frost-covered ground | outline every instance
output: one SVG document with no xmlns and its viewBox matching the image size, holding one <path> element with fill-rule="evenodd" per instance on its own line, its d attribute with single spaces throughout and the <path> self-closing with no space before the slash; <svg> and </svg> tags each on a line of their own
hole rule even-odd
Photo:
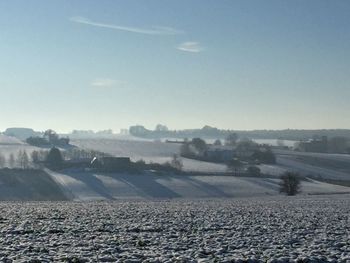
<svg viewBox="0 0 350 263">
<path fill-rule="evenodd" d="M 0 203 L 0 229 L 1 233 L 0 244 L 0 261 L 5 262 L 345 262 L 350 262 L 350 196 L 341 196 L 323 197 L 263 199 L 187 201 L 166 201 L 156 202 L 146 201 L 102 202 L 92 203 L 80 202 Z"/>
<path fill-rule="evenodd" d="M 269 171 L 273 173 L 274 169 L 282 169 L 295 171 L 301 174 L 306 175 L 312 175 L 317 177 L 321 177 L 325 179 L 344 180 L 350 180 L 350 154 L 340 154 L 318 153 L 300 152 L 285 150 L 275 150 L 275 154 L 277 155 L 277 166 L 271 167 Z"/>
<path fill-rule="evenodd" d="M 310 175 L 317 176 L 321 177 L 325 179 L 348 180 L 350 180 L 350 172 L 349 170 L 345 171 L 338 170 L 331 167 L 324 167 L 317 165 L 311 165 L 303 162 L 296 159 L 292 156 L 280 156 L 278 157 L 277 158 L 277 162 L 279 166 L 285 167 L 285 169 L 292 170 L 304 175 Z M 349 165 L 350 163 L 350 159 L 348 163 Z"/>
</svg>

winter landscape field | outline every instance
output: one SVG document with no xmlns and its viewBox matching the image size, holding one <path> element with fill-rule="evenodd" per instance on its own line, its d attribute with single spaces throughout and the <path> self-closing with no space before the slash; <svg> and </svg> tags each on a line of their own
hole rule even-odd
<svg viewBox="0 0 350 263">
<path fill-rule="evenodd" d="M 227 165 L 182 158 L 184 171 L 194 172 L 194 175 L 159 174 L 150 172 L 142 174 L 112 173 L 102 173 L 90 171 L 73 170 L 53 171 L 46 169 L 44 173 L 35 179 L 37 183 L 31 187 L 39 187 L 43 182 L 45 175 L 49 181 L 57 185 L 63 194 L 57 192 L 57 197 L 62 196 L 61 199 L 90 201 L 99 200 L 133 200 L 158 199 L 229 198 L 276 196 L 280 196 L 279 189 L 279 176 L 288 169 L 302 171 L 306 176 L 311 174 L 322 175 L 329 179 L 340 179 L 349 180 L 349 174 L 345 171 L 306 164 L 295 158 L 304 154 L 289 151 L 277 156 L 277 164 L 273 165 L 260 164 L 260 169 L 268 176 L 260 177 L 239 177 L 226 174 Z M 143 160 L 150 162 L 164 163 L 171 160 L 172 156 L 179 153 L 180 145 L 160 142 L 133 140 L 93 139 L 84 139 L 82 140 L 73 140 L 72 144 L 81 149 L 101 151 L 116 156 L 121 156 L 131 157 L 134 161 Z M 342 194 L 350 193 L 350 188 L 316 180 L 312 177 L 303 181 L 301 187 L 301 195 Z M 18 175 L 17 184 L 13 185 L 6 183 L 4 174 L 0 187 L 3 200 L 24 200 L 28 198 L 32 200 L 48 200 L 41 196 L 30 196 L 29 191 L 25 196 L 22 189 L 27 185 L 29 181 L 24 181 L 23 175 Z M 1 136 L 3 143 L 0 147 L 1 154 L 8 156 L 24 150 L 29 154 L 33 151 L 43 149 L 15 141 L 10 137 Z M 281 160 L 288 160 L 293 157 L 293 161 L 286 166 Z M 325 157 L 335 158 L 332 154 Z M 4 194 L 11 192 L 11 196 Z"/>
<path fill-rule="evenodd" d="M 302 181 L 300 192 L 297 196 L 287 197 L 279 192 L 279 174 L 289 168 L 279 163 L 275 165 L 259 165 L 263 169 L 274 172 L 270 176 L 256 177 L 233 176 L 225 173 L 227 166 L 183 158 L 184 168 L 196 174 L 160 174 L 151 172 L 140 174 L 114 173 L 104 173 L 85 170 L 71 170 L 54 171 L 45 168 L 40 174 L 8 170 L 0 175 L 0 229 L 2 236 L 0 240 L 0 262 L 229 262 L 350 262 L 349 228 L 350 224 L 350 187 L 332 184 L 308 178 Z M 85 140 L 72 141 L 76 147 L 101 151 L 117 156 L 128 156 L 135 160 L 143 159 L 147 162 L 166 162 L 179 151 L 179 145 L 139 140 Z M 29 153 L 39 149 L 3 136 L 0 151 L 6 156 L 25 150 Z M 338 176 L 335 169 L 333 175 Z"/>
<path fill-rule="evenodd" d="M 5 169 L 0 172 L 0 217 L 0 262 L 76 262 L 194 262 L 277 262 L 282 263 L 295 262 L 350 262 L 350 187 L 330 183 L 308 175 L 321 175 L 325 178 L 337 180 L 348 180 L 347 165 L 348 159 L 347 155 L 318 154 L 289 151 L 276 151 L 277 164 L 259 164 L 265 176 L 234 176 L 227 172 L 227 165 L 182 158 L 184 174 L 158 173 L 150 171 L 139 174 L 112 172 L 105 173 L 87 169 L 68 169 L 54 171 L 45 167 L 41 172 Z M 163 163 L 171 160 L 174 154 L 179 154 L 180 145 L 156 141 L 108 139 L 83 139 L 72 141 L 73 148 L 100 151 L 118 157 L 129 157 L 134 161 L 143 160 L 149 163 Z M 286 196 L 280 193 L 280 174 L 291 169 L 307 176 L 302 180 L 300 191 L 297 196 Z M 25 150 L 28 154 L 49 148 L 35 147 L 9 137 L 1 136 L 0 153 L 7 157 Z"/>
<path fill-rule="evenodd" d="M 350 0 L 166 0 L 31 0 L 1 0 L 0 9 L 0 263 L 101 263 L 350 263 Z"/>
<path fill-rule="evenodd" d="M 339 262 L 345 263 L 350 261 L 349 227 L 350 201 L 349 196 L 329 196 L 282 198 L 260 198 L 189 201 L 146 201 L 82 202 L 0 203 L 0 226 L 2 238 L 0 240 L 0 261 L 5 262 L 217 262 Z"/>
</svg>

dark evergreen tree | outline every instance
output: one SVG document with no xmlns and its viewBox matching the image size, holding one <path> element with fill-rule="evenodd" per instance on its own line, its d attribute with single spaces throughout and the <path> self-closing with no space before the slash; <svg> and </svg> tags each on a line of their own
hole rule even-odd
<svg viewBox="0 0 350 263">
<path fill-rule="evenodd" d="M 49 152 L 46 159 L 47 166 L 53 169 L 57 169 L 61 168 L 63 164 L 63 160 L 61 152 L 58 148 L 54 147 L 49 151 Z"/>
</svg>

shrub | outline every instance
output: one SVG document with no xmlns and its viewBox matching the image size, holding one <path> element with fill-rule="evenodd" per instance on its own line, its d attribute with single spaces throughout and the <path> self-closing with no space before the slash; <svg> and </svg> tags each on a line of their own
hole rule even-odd
<svg viewBox="0 0 350 263">
<path fill-rule="evenodd" d="M 255 176 L 259 176 L 261 175 L 261 171 L 259 167 L 255 166 L 252 166 L 248 167 L 247 171 L 250 175 Z"/>
<path fill-rule="evenodd" d="M 142 159 L 139 160 L 135 162 L 135 167 L 140 170 L 142 170 L 146 169 L 147 165 L 145 161 Z"/>
<path fill-rule="evenodd" d="M 46 146 L 50 145 L 49 140 L 48 142 L 45 138 L 37 137 L 30 137 L 26 139 L 26 142 L 31 145 L 36 146 Z"/>
<path fill-rule="evenodd" d="M 183 169 L 183 163 L 181 159 L 180 159 L 178 155 L 174 154 L 172 159 L 170 163 L 171 166 L 176 169 L 180 171 Z"/>
<path fill-rule="evenodd" d="M 203 155 L 203 154 L 208 148 L 207 144 L 206 143 L 203 139 L 199 138 L 193 138 L 191 142 L 191 145 L 195 148 L 197 156 L 198 155 Z"/>
<path fill-rule="evenodd" d="M 189 157 L 194 156 L 194 154 L 192 150 L 191 151 L 190 143 L 186 141 L 186 142 L 183 143 L 180 148 L 180 155 L 184 157 Z"/>
<path fill-rule="evenodd" d="M 218 139 L 214 141 L 213 145 L 218 146 L 222 146 L 222 143 L 220 139 Z"/>
<path fill-rule="evenodd" d="M 225 145 L 228 146 L 235 146 L 237 142 L 238 137 L 236 133 L 230 133 L 225 139 Z"/>
<path fill-rule="evenodd" d="M 300 178 L 299 174 L 291 172 L 286 172 L 281 176 L 280 189 L 280 193 L 284 193 L 290 196 L 293 196 L 297 194 L 300 190 L 301 181 Z"/>
<path fill-rule="evenodd" d="M 269 164 L 275 164 L 276 162 L 276 158 L 274 153 L 269 149 L 265 149 L 263 150 L 258 150 L 254 151 L 253 156 L 252 154 L 252 159 L 255 160 L 256 160 L 262 163 Z"/>
<path fill-rule="evenodd" d="M 227 171 L 229 172 L 233 172 L 234 175 L 239 175 L 239 173 L 242 167 L 243 167 L 243 163 L 238 159 L 236 158 L 226 163 L 227 167 Z"/>
</svg>

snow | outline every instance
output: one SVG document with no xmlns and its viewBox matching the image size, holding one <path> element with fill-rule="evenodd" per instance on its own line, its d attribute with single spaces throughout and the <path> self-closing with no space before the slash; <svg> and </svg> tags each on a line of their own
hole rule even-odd
<svg viewBox="0 0 350 263">
<path fill-rule="evenodd" d="M 63 192 L 55 181 L 49 175 L 42 171 L 30 170 L 24 170 L 0 169 L 0 201 L 9 200 L 21 200 L 25 201 L 36 200 L 45 200 L 49 201 L 58 200 L 65 200 L 69 199 Z"/>
<path fill-rule="evenodd" d="M 210 173 L 225 172 L 227 171 L 227 166 L 224 164 L 220 164 L 207 162 L 190 159 L 184 158 L 182 158 L 183 166 L 183 170 L 187 171 L 200 172 Z"/>
<path fill-rule="evenodd" d="M 294 197 L 237 199 L 149 201 L 131 200 L 120 202 L 0 202 L 0 224 L 2 235 L 0 244 L 3 262 L 218 262 L 247 262 L 256 263 L 277 262 L 281 263 L 314 262 L 326 263 L 335 262 L 349 262 L 350 257 L 349 242 L 349 231 L 350 195 Z"/>
<path fill-rule="evenodd" d="M 7 158 L 12 154 L 16 157 L 19 151 L 26 151 L 29 156 L 33 151 L 37 151 L 44 150 L 41 148 L 37 148 L 39 147 L 32 146 L 25 144 L 9 144 L 7 145 L 0 145 L 0 154 L 6 157 Z"/>
<path fill-rule="evenodd" d="M 0 134 L 0 145 L 10 145 L 23 144 L 25 143 L 20 140 L 14 137 L 12 137 Z"/>
<path fill-rule="evenodd" d="M 85 149 L 91 149 L 100 151 L 111 154 L 115 156 L 121 156 L 130 157 L 134 161 L 141 160 L 141 159 L 148 163 L 152 162 L 157 163 L 164 163 L 171 160 L 172 156 L 175 154 L 179 154 L 180 149 L 180 145 L 176 144 L 154 141 L 131 141 L 107 139 L 85 139 L 83 140 L 73 140 L 72 144 Z M 226 172 L 226 165 L 199 161 L 185 158 L 181 158 L 184 166 L 183 168 L 185 171 L 206 172 Z"/>
<path fill-rule="evenodd" d="M 203 172 L 203 175 L 158 175 L 150 173 L 146 174 L 106 174 L 86 172 L 65 172 L 59 173 L 46 170 L 69 198 L 75 200 L 98 200 L 105 199 L 109 200 L 118 199 L 182 198 L 186 199 L 197 198 L 237 198 L 252 197 L 275 196 L 280 195 L 278 189 L 279 179 L 267 178 L 253 178 L 218 175 L 208 176 L 208 173 L 226 172 L 226 166 L 222 164 L 217 164 L 182 158 L 185 171 Z M 159 142 L 111 140 L 107 139 L 73 140 L 74 144 L 82 148 L 98 150 L 118 156 L 129 156 L 135 161 L 141 159 L 150 162 L 162 163 L 171 160 L 172 155 L 179 152 L 179 145 Z M 287 170 L 293 170 L 305 172 L 308 168 L 333 178 L 346 179 L 348 174 L 326 169 L 321 167 L 310 166 L 291 160 L 285 155 L 279 155 L 277 159 L 278 165 L 259 165 L 263 173 L 267 173 L 277 176 Z M 313 181 L 308 182 L 304 181 L 302 185 L 302 194 L 329 194 L 350 192 L 350 188 Z M 25 150 L 29 153 L 34 150 L 41 150 L 39 148 L 23 144 L 0 145 L 0 153 L 8 157 L 10 153 L 16 154 L 20 150 Z M 288 164 L 285 160 L 293 162 Z"/>
<path fill-rule="evenodd" d="M 276 158 L 279 165 L 283 166 L 289 170 L 291 170 L 299 173 L 305 175 L 309 175 L 320 176 L 325 179 L 347 180 L 350 180 L 350 174 L 346 172 L 337 171 L 337 170 L 320 167 L 303 163 L 291 158 L 289 158 L 285 156 L 280 156 Z"/>
<path fill-rule="evenodd" d="M 179 153 L 180 144 L 172 144 L 161 142 L 148 141 L 126 140 L 104 139 L 83 139 L 81 140 L 72 140 L 72 144 L 85 149 L 91 149 L 111 154 L 115 156 L 123 156 L 132 158 L 133 160 L 137 160 L 145 158 L 149 159 L 153 158 L 155 159 L 161 157 L 170 157 L 174 155 Z"/>
<path fill-rule="evenodd" d="M 324 153 L 305 152 L 294 151 L 288 150 L 281 150 L 277 149 L 279 150 L 274 150 L 275 153 L 279 155 L 301 156 L 305 156 L 322 158 L 334 160 L 343 161 L 350 161 L 350 154 L 342 154 Z"/>
<path fill-rule="evenodd" d="M 94 200 L 135 199 L 169 199 L 224 198 L 237 198 L 254 197 L 275 196 L 279 196 L 279 179 L 224 176 L 216 176 L 198 175 L 194 176 L 180 175 L 137 174 L 105 174 L 86 172 L 71 172 L 59 173 L 47 171 L 64 190 L 71 195 L 74 200 Z M 321 194 L 350 193 L 350 188 L 341 186 L 333 185 L 312 180 L 308 182 L 303 181 L 301 194 L 305 195 L 312 194 Z"/>
<path fill-rule="evenodd" d="M 73 140 L 73 144 L 83 148 L 97 150 L 117 156 L 127 156 L 136 161 L 142 159 L 147 162 L 163 163 L 171 160 L 172 155 L 180 153 L 179 152 L 180 145 L 161 142 L 143 141 L 135 141 L 98 139 L 100 140 Z M 275 150 L 277 157 L 277 165 L 269 165 L 263 164 L 258 166 L 262 172 L 274 176 L 278 176 L 287 171 L 294 171 L 306 176 L 308 175 L 321 176 L 326 179 L 350 180 L 350 174 L 346 172 L 315 166 L 305 164 L 291 157 L 304 156 L 312 156 L 334 160 L 350 162 L 350 155 L 313 153 L 306 153 L 282 150 Z M 214 173 L 226 171 L 226 165 L 222 164 L 218 164 L 182 158 L 184 171 L 206 172 L 204 173 L 210 172 Z"/>
</svg>

